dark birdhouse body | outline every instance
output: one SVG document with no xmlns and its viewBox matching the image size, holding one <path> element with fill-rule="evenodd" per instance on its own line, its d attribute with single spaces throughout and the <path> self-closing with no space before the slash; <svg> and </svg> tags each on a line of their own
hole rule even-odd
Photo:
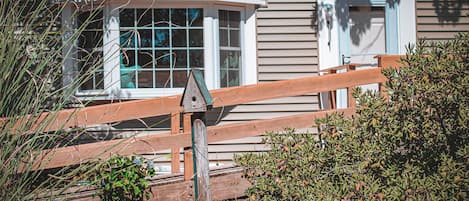
<svg viewBox="0 0 469 201">
<path fill-rule="evenodd" d="M 184 112 L 188 113 L 193 112 L 205 112 L 211 109 L 213 105 L 213 100 L 205 84 L 204 79 L 202 73 L 198 70 L 193 69 L 190 74 L 181 100 L 181 104 L 184 108 Z"/>
</svg>

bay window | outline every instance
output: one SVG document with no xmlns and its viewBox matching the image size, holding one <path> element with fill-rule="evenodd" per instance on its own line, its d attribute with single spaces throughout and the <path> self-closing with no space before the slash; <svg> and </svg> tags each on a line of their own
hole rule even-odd
<svg viewBox="0 0 469 201">
<path fill-rule="evenodd" d="M 97 61 L 102 61 L 102 66 L 97 68 L 78 92 L 77 96 L 88 96 L 93 95 L 98 99 L 108 99 L 112 98 L 127 99 L 135 99 L 177 94 L 182 93 L 190 70 L 197 69 L 203 71 L 208 89 L 224 87 L 230 87 L 256 83 L 257 79 L 256 58 L 251 54 L 256 50 L 254 6 L 250 4 L 230 5 L 219 5 L 199 3 L 191 4 L 161 4 L 150 6 L 143 6 L 139 4 L 130 4 L 123 6 L 108 4 L 101 12 L 91 17 L 88 12 L 82 12 L 77 17 L 78 26 L 84 18 L 94 17 L 91 24 L 86 27 L 79 38 L 77 48 L 78 61 L 84 60 L 93 62 L 77 62 L 79 72 L 85 72 L 90 68 L 88 64 Z M 74 70 L 70 67 L 64 66 L 64 70 Z"/>
</svg>

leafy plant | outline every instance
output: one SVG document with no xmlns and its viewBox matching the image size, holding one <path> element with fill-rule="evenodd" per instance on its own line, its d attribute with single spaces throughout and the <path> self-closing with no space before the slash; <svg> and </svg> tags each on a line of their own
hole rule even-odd
<svg viewBox="0 0 469 201">
<path fill-rule="evenodd" d="M 149 160 L 144 161 L 139 157 L 133 156 L 131 157 L 115 157 L 111 158 L 105 163 L 100 164 L 96 169 L 93 184 L 100 192 L 99 197 L 100 195 L 101 200 L 108 201 L 115 201 L 122 200 L 129 201 L 149 199 L 151 191 L 148 180 L 145 177 L 155 176 L 155 173 L 153 161 Z"/>
<path fill-rule="evenodd" d="M 359 89 L 355 90 L 354 95 L 358 102 L 357 113 L 350 118 L 337 113 L 315 122 L 321 130 L 318 135 L 306 134 L 295 134 L 291 129 L 284 135 L 270 134 L 265 142 L 273 148 L 270 152 L 261 155 L 249 154 L 237 158 L 238 164 L 245 167 L 244 175 L 253 185 L 246 192 L 251 200 L 467 200 L 469 196 L 469 126 L 469 33 L 460 34 L 455 41 L 427 46 L 420 42 L 415 49 L 409 51 L 402 62 L 405 67 L 393 69 L 384 69 L 383 73 L 388 79 L 386 84 L 388 99 L 371 92 L 361 93 Z"/>
</svg>

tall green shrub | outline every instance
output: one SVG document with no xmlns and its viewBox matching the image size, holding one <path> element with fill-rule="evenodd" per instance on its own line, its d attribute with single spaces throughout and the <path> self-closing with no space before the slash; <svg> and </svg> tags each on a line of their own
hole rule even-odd
<svg viewBox="0 0 469 201">
<path fill-rule="evenodd" d="M 47 158 L 42 158 L 38 156 L 39 151 L 69 143 L 66 141 L 58 143 L 69 135 L 69 131 L 44 132 L 45 127 L 55 116 L 55 112 L 63 108 L 71 98 L 78 87 L 85 77 L 90 77 L 88 71 L 68 86 L 60 86 L 61 81 L 63 58 L 72 52 L 64 51 L 64 47 L 73 43 L 84 27 L 79 27 L 68 39 L 62 41 L 63 32 L 60 28 L 60 15 L 66 4 L 51 4 L 49 0 L 0 0 L 0 116 L 1 120 L 0 127 L 0 200 L 29 200 L 48 195 L 53 192 L 61 192 L 72 184 L 74 174 L 83 170 L 78 169 L 65 171 L 33 171 L 33 165 L 37 160 L 47 164 Z M 38 116 L 44 112 L 51 112 L 46 120 L 38 121 Z"/>
<path fill-rule="evenodd" d="M 386 84 L 389 100 L 370 92 L 361 93 L 357 89 L 354 94 L 358 101 L 357 112 L 351 119 L 337 113 L 315 122 L 322 131 L 316 136 L 309 134 L 295 134 L 291 130 L 284 135 L 272 134 L 266 140 L 273 150 L 263 155 L 248 154 L 237 158 L 237 163 L 246 168 L 244 175 L 253 185 L 246 191 L 251 200 L 465 200 L 469 199 L 469 57 L 469 34 L 465 33 L 458 36 L 456 40 L 427 47 L 422 43 L 408 52 L 402 61 L 405 66 L 399 69 L 384 69 L 383 74 L 389 79 Z"/>
</svg>

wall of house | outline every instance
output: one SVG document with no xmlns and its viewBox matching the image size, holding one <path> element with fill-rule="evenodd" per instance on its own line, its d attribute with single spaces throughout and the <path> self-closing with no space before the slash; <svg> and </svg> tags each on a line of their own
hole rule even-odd
<svg viewBox="0 0 469 201">
<path fill-rule="evenodd" d="M 452 39 L 456 33 L 469 31 L 469 2 L 462 0 L 416 0 L 416 13 L 417 39 L 425 39 L 429 41 L 439 41 Z"/>
</svg>

